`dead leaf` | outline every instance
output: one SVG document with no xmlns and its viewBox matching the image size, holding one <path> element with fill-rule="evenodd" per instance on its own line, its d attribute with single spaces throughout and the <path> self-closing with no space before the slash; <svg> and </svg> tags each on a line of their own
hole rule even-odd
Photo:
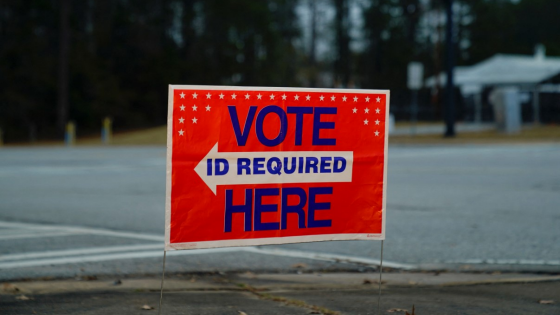
<svg viewBox="0 0 560 315">
<path fill-rule="evenodd" d="M 405 315 L 415 315 L 415 306 L 413 305 L 412 309 L 412 313 L 410 313 L 406 312 Z"/>
<path fill-rule="evenodd" d="M 415 309 L 414 304 L 412 308 L 412 313 L 408 313 L 408 310 L 405 309 L 395 308 L 387 310 L 388 313 L 403 312 L 406 314 L 404 315 L 415 315 Z"/>
<path fill-rule="evenodd" d="M 539 302 L 538 300 L 539 304 L 555 304 L 554 300 L 539 300 Z"/>
<path fill-rule="evenodd" d="M 143 310 L 152 310 L 155 308 L 148 305 L 144 305 L 140 308 Z"/>
<path fill-rule="evenodd" d="M 30 300 L 31 300 L 33 299 L 24 295 L 19 295 L 21 296 L 17 296 L 16 299 L 17 300 L 25 301 Z"/>
<path fill-rule="evenodd" d="M 248 314 L 242 311 L 239 311 L 238 309 L 238 315 L 246 315 Z"/>
<path fill-rule="evenodd" d="M 363 283 L 364 285 L 375 284 L 379 284 L 379 280 L 376 280 L 364 279 Z M 382 279 L 381 284 L 385 284 L 387 282 L 383 280 Z"/>
<path fill-rule="evenodd" d="M 96 276 L 94 275 L 92 276 L 82 276 L 81 279 L 85 281 L 93 281 L 98 280 Z"/>
<path fill-rule="evenodd" d="M 3 291 L 8 292 L 15 293 L 21 291 L 17 287 L 10 283 L 3 283 Z"/>
<path fill-rule="evenodd" d="M 304 263 L 297 263 L 295 264 L 294 264 L 290 267 L 295 268 L 305 268 L 308 266 Z"/>
</svg>

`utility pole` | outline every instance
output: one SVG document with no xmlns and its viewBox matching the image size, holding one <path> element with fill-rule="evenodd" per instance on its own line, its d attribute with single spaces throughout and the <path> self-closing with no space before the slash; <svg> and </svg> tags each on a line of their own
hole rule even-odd
<svg viewBox="0 0 560 315">
<path fill-rule="evenodd" d="M 58 74 L 58 90 L 57 113 L 57 126 L 59 131 L 64 131 L 68 118 L 68 110 L 69 108 L 68 103 L 69 95 L 68 97 L 69 73 L 68 59 L 69 51 L 69 39 L 70 35 L 69 22 L 70 0 L 60 0 L 59 6 L 60 10 L 59 31 L 59 51 Z"/>
<path fill-rule="evenodd" d="M 447 81 L 446 86 L 445 109 L 446 130 L 444 136 L 445 137 L 455 137 L 455 115 L 454 92 L 454 51 L 455 47 L 453 39 L 453 0 L 445 0 L 447 17 L 446 22 L 446 71 Z"/>
</svg>

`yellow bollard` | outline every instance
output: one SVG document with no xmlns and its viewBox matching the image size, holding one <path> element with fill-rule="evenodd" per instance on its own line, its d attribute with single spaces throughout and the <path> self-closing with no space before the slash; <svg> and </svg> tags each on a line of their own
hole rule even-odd
<svg viewBox="0 0 560 315">
<path fill-rule="evenodd" d="M 103 119 L 101 134 L 102 142 L 104 144 L 109 144 L 111 143 L 112 135 L 112 122 L 111 118 L 107 117 Z"/>
<path fill-rule="evenodd" d="M 66 126 L 65 139 L 65 145 L 68 146 L 72 146 L 75 144 L 76 138 L 76 129 L 75 124 L 73 121 L 69 121 Z"/>
</svg>

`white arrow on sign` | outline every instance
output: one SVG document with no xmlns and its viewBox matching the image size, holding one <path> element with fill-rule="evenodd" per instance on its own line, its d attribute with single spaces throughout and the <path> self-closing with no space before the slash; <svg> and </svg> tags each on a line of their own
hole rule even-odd
<svg viewBox="0 0 560 315">
<path fill-rule="evenodd" d="M 195 171 L 213 192 L 215 194 L 218 185 L 264 184 L 303 183 L 346 182 L 352 182 L 353 151 L 296 151 L 284 152 L 280 151 L 272 152 L 218 152 L 218 142 L 195 167 Z M 215 175 L 215 163 L 210 164 L 213 169 L 209 174 L 207 162 L 211 158 L 213 163 L 217 159 L 227 160 L 229 167 L 228 173 L 222 175 Z M 255 167 L 253 158 L 264 158 L 261 169 L 265 174 L 254 174 Z M 240 158 L 250 159 L 250 175 L 244 167 L 238 172 L 240 167 L 238 163 Z M 274 173 L 269 172 L 267 165 L 270 158 L 278 158 L 282 163 L 271 162 Z M 318 163 L 315 167 L 307 165 L 308 158 L 316 158 Z M 335 157 L 345 159 L 346 165 L 342 171 L 342 161 L 334 162 Z M 295 170 L 292 163 L 294 156 L 296 161 Z M 333 172 L 336 163 L 339 172 Z M 295 171 L 290 174 L 286 173 L 286 169 Z M 303 168 L 299 166 L 303 160 Z M 325 158 L 323 164 L 321 158 Z"/>
</svg>

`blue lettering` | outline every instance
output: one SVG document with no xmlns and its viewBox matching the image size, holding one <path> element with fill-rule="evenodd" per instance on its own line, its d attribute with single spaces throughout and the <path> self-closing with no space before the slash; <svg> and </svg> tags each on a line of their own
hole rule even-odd
<svg viewBox="0 0 560 315">
<path fill-rule="evenodd" d="M 254 158 L 253 161 L 253 174 L 258 175 L 265 174 L 264 168 L 264 164 L 265 158 Z"/>
<path fill-rule="evenodd" d="M 207 176 L 211 176 L 212 174 L 212 159 L 207 159 Z"/>
<path fill-rule="evenodd" d="M 340 173 L 344 171 L 346 167 L 346 159 L 342 157 L 334 157 L 333 170 L 334 173 Z M 339 164 L 340 161 L 340 166 Z"/>
<path fill-rule="evenodd" d="M 282 188 L 281 213 L 281 229 L 287 229 L 287 219 L 288 213 L 294 213 L 298 215 L 298 228 L 305 228 L 305 213 L 303 208 L 307 201 L 307 195 L 304 189 L 297 187 L 291 188 Z M 296 205 L 288 205 L 288 195 L 297 195 L 299 198 L 299 203 Z"/>
<path fill-rule="evenodd" d="M 320 170 L 321 173 L 331 173 L 331 169 L 330 169 L 332 157 L 321 157 L 321 161 Z"/>
<path fill-rule="evenodd" d="M 306 157 L 306 160 L 305 173 L 310 173 L 311 168 L 313 169 L 313 173 L 318 173 L 318 166 L 317 168 L 318 163 L 318 159 L 315 157 Z"/>
<path fill-rule="evenodd" d="M 231 232 L 232 228 L 232 217 L 234 213 L 244 213 L 244 231 L 247 232 L 252 230 L 251 224 L 252 218 L 252 200 L 253 193 L 252 189 L 245 189 L 245 205 L 232 205 L 233 199 L 233 190 L 226 190 L 225 220 L 224 227 L 224 232 Z"/>
<path fill-rule="evenodd" d="M 250 159 L 246 158 L 238 158 L 238 166 L 237 175 L 242 175 L 242 171 L 245 170 L 245 174 L 247 175 L 251 175 L 250 164 Z"/>
<path fill-rule="evenodd" d="M 239 121 L 236 108 L 235 106 L 228 106 L 228 108 L 233 129 L 237 140 L 238 146 L 245 146 L 251 127 L 256 112 L 257 106 L 251 106 L 245 121 L 243 132 L 241 132 L 240 122 Z"/>
<path fill-rule="evenodd" d="M 225 159 L 216 159 L 215 162 L 215 175 L 218 176 L 224 175 L 228 173 L 229 169 L 229 164 L 227 160 Z M 223 165 L 223 169 L 222 167 Z"/>
<path fill-rule="evenodd" d="M 274 105 L 270 105 L 265 107 L 258 113 L 256 123 L 256 134 L 258 139 L 263 145 L 271 147 L 276 146 L 283 142 L 286 136 L 287 128 L 287 116 L 283 109 L 279 107 Z M 264 134 L 263 126 L 265 117 L 270 113 L 275 113 L 280 119 L 280 130 L 276 138 L 272 139 L 268 139 Z"/>
<path fill-rule="evenodd" d="M 296 166 L 296 157 L 292 157 L 290 165 L 291 165 L 291 169 L 288 169 L 288 157 L 285 157 L 284 160 L 284 173 L 287 174 L 291 174 L 295 172 Z"/>
<path fill-rule="evenodd" d="M 334 188 L 330 187 L 310 187 L 309 190 L 308 218 L 308 227 L 311 228 L 327 227 L 331 227 L 332 223 L 331 220 L 315 220 L 315 211 L 320 210 L 330 210 L 331 205 L 330 202 L 320 203 L 316 203 L 316 195 L 321 195 L 332 194 Z"/>
<path fill-rule="evenodd" d="M 296 114 L 296 118 L 295 139 L 295 145 L 300 146 L 298 145 L 302 145 L 302 134 L 303 130 L 304 114 L 309 114 L 313 113 L 313 108 L 311 107 L 288 107 L 287 110 L 288 114 Z"/>
<path fill-rule="evenodd" d="M 254 227 L 255 231 L 278 230 L 279 228 L 279 223 L 277 222 L 261 223 L 261 214 L 264 212 L 277 212 L 278 208 L 278 204 L 262 204 L 262 196 L 279 196 L 279 188 L 263 188 L 261 189 L 255 189 L 255 206 Z"/>
<path fill-rule="evenodd" d="M 335 122 L 321 122 L 321 114 L 337 114 L 337 107 L 315 107 L 314 117 L 313 131 L 312 144 L 315 145 L 336 145 L 336 139 L 320 138 L 320 129 L 335 129 Z"/>
</svg>

